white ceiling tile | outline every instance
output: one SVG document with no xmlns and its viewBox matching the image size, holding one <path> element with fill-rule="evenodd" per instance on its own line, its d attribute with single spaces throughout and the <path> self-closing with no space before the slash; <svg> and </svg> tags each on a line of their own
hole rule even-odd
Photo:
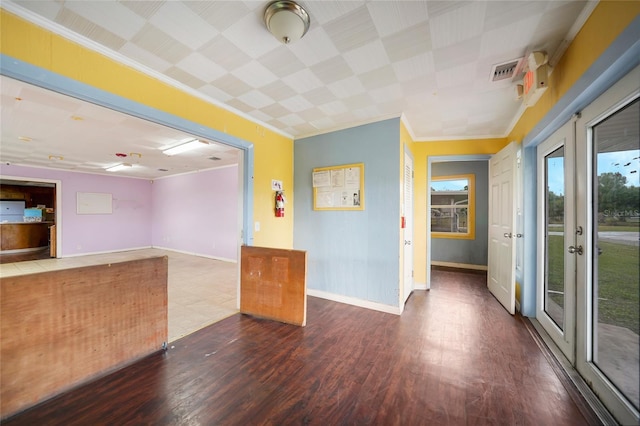
<svg viewBox="0 0 640 426">
<path fill-rule="evenodd" d="M 341 80 L 349 77 L 354 74 L 350 66 L 348 65 L 343 56 L 336 56 L 332 58 L 314 65 L 310 68 L 314 75 L 324 84 L 329 84 L 334 81 Z"/>
<path fill-rule="evenodd" d="M 404 97 L 402 86 L 397 83 L 389 85 L 380 88 L 371 90 L 368 92 L 372 99 L 377 103 L 384 103 L 388 101 L 394 101 L 400 99 Z"/>
<path fill-rule="evenodd" d="M 383 37 L 382 41 L 388 56 L 392 62 L 401 61 L 417 55 L 423 54 L 431 50 L 431 38 L 428 23 L 415 25 L 389 36 Z"/>
<path fill-rule="evenodd" d="M 279 118 L 279 120 L 289 126 L 295 126 L 306 122 L 296 114 L 290 114 Z"/>
<path fill-rule="evenodd" d="M 305 98 L 299 95 L 297 95 L 279 102 L 279 103 L 289 110 L 293 112 L 297 112 L 305 110 L 313 107 L 314 106 L 305 99 Z"/>
<path fill-rule="evenodd" d="M 402 82 L 406 82 L 420 77 L 424 77 L 433 74 L 435 70 L 433 59 L 433 55 L 431 51 L 417 55 L 401 61 L 393 62 L 393 68 L 398 81 Z"/>
<path fill-rule="evenodd" d="M 252 60 L 250 56 L 245 53 L 222 35 L 218 35 L 212 39 L 198 50 L 199 52 L 209 59 L 230 72 L 239 67 L 248 63 Z"/>
<path fill-rule="evenodd" d="M 290 87 L 297 93 L 301 94 L 317 88 L 323 86 L 323 84 L 315 75 L 312 71 L 308 69 L 303 70 L 298 72 L 282 78 L 282 81 Z"/>
<path fill-rule="evenodd" d="M 148 20 L 157 27 L 163 29 L 163 31 L 183 44 L 193 50 L 197 49 L 213 37 L 217 35 L 218 31 L 201 18 L 183 3 L 174 1 L 168 1 Z"/>
<path fill-rule="evenodd" d="M 339 1 L 333 0 L 313 1 L 301 3 L 310 16 L 312 26 L 317 24 L 322 25 L 346 14 L 353 10 L 358 8 L 365 4 L 365 2 L 361 0 Z"/>
<path fill-rule="evenodd" d="M 449 68 L 445 70 L 436 72 L 437 89 L 440 90 L 447 88 L 467 85 L 472 86 L 474 80 L 476 75 L 476 63 L 473 62 Z"/>
<path fill-rule="evenodd" d="M 436 71 L 442 71 L 463 64 L 479 60 L 481 40 L 478 36 L 478 38 L 470 39 L 445 48 L 435 49 L 433 52 Z"/>
<path fill-rule="evenodd" d="M 367 7 L 379 35 L 384 37 L 395 33 L 417 24 L 427 22 L 427 2 L 423 1 L 380 1 L 367 3 Z"/>
<path fill-rule="evenodd" d="M 259 109 L 267 106 L 274 103 L 273 99 L 265 95 L 261 92 L 256 90 L 251 91 L 246 93 L 240 96 L 239 99 L 249 105 L 255 109 Z"/>
<path fill-rule="evenodd" d="M 184 4 L 201 18 L 209 23 L 219 31 L 224 31 L 236 21 L 249 13 L 251 9 L 245 3 L 238 1 L 189 1 Z"/>
<path fill-rule="evenodd" d="M 226 73 L 225 69 L 219 66 L 200 53 L 194 52 L 177 63 L 175 66 L 189 73 L 206 82 L 210 82 L 220 77 Z"/>
<path fill-rule="evenodd" d="M 289 48 L 287 45 L 281 44 L 280 46 L 264 55 L 259 58 L 259 62 L 277 76 L 282 76 L 294 73 L 300 71 L 306 67 L 295 55 Z"/>
<path fill-rule="evenodd" d="M 240 19 L 221 33 L 238 48 L 237 49 L 241 50 L 253 59 L 256 59 L 270 51 L 280 46 L 280 42 L 268 32 L 265 26 L 255 14 L 249 14 Z"/>
<path fill-rule="evenodd" d="M 455 9 L 451 11 L 437 16 L 430 19 L 430 28 L 432 45 L 434 49 L 440 48 L 456 44 L 462 41 L 477 37 L 482 33 L 484 25 L 486 2 L 470 2 L 466 5 Z"/>
<path fill-rule="evenodd" d="M 304 37 L 303 39 L 288 46 L 293 53 L 307 66 L 311 66 L 317 63 L 339 55 L 340 53 L 328 36 L 324 29 L 320 28 L 314 29 L 313 27 Z"/>
<path fill-rule="evenodd" d="M 234 76 L 243 81 L 253 88 L 257 88 L 274 82 L 278 77 L 257 61 L 252 61 L 236 69 L 233 73 Z"/>
<path fill-rule="evenodd" d="M 513 24 L 521 20 L 536 17 L 539 19 L 549 3 L 561 3 L 557 1 L 489 1 L 487 4 L 486 15 L 484 21 L 484 31 L 489 31 Z"/>
<path fill-rule="evenodd" d="M 379 39 L 347 52 L 343 55 L 344 59 L 350 67 L 355 73 L 363 73 L 380 67 L 389 64 L 390 62 L 385 49 L 380 39 Z"/>
<path fill-rule="evenodd" d="M 165 33 L 160 29 L 150 24 L 146 24 L 131 40 L 131 42 L 157 56 L 173 64 L 179 61 L 185 57 L 190 53 L 190 49 L 185 45 Z"/>
<path fill-rule="evenodd" d="M 485 32 L 481 37 L 480 55 L 483 57 L 495 57 L 518 48 L 522 49 L 523 46 L 528 46 L 539 21 L 539 16 L 533 16 L 527 19 L 522 19 L 509 25 L 504 25 L 498 29 Z M 522 50 L 517 55 L 524 55 L 526 51 Z M 508 60 L 512 58 L 502 56 L 504 61 Z"/>
<path fill-rule="evenodd" d="M 363 6 L 353 10 L 346 14 L 331 21 L 323 26 L 327 32 L 334 45 L 342 52 L 346 52 L 353 49 L 368 43 L 378 38 L 379 36 L 367 8 Z"/>
<path fill-rule="evenodd" d="M 56 17 L 56 16 L 62 8 L 60 3 L 56 2 L 48 1 L 34 1 L 14 0 L 14 3 L 18 4 L 26 9 L 30 10 L 48 19 L 53 21 Z"/>
<path fill-rule="evenodd" d="M 145 20 L 128 8 L 117 2 L 72 1 L 65 3 L 65 7 L 86 19 L 100 25 L 104 25 L 108 23 L 108 27 L 111 32 L 129 41 L 145 24 Z"/>
<path fill-rule="evenodd" d="M 124 55 L 127 57 L 132 59 L 145 66 L 157 71 L 161 72 L 171 67 L 171 63 L 161 58 L 133 43 L 127 42 L 119 51 L 119 53 Z"/>
<path fill-rule="evenodd" d="M 118 0 L 120 4 L 130 9 L 137 14 L 146 20 L 148 20 L 163 5 L 163 1 L 152 2 L 152 1 L 126 0 Z"/>
<path fill-rule="evenodd" d="M 272 118 L 275 118 L 283 116 L 289 114 L 289 110 L 282 105 L 278 102 L 261 108 L 261 111 L 266 114 Z"/>
<path fill-rule="evenodd" d="M 357 94 L 363 93 L 365 90 L 360 80 L 356 77 L 351 77 L 349 78 L 335 82 L 327 86 L 331 93 L 339 99 L 344 99 Z"/>
<path fill-rule="evenodd" d="M 277 101 L 289 98 L 297 94 L 297 92 L 290 87 L 281 80 L 277 80 L 269 84 L 260 88 L 260 91 L 266 95 Z"/>
<path fill-rule="evenodd" d="M 231 74 L 227 74 L 215 80 L 212 85 L 219 88 L 224 88 L 224 92 L 232 96 L 233 97 L 237 97 L 252 90 L 252 87 L 243 81 Z"/>
<path fill-rule="evenodd" d="M 359 75 L 358 78 L 362 83 L 363 87 L 367 90 L 371 90 L 382 87 L 392 84 L 396 83 L 396 78 L 393 69 L 390 65 L 387 65 Z"/>
<path fill-rule="evenodd" d="M 322 129 L 331 128 L 335 127 L 336 124 L 334 120 L 329 117 L 325 117 L 318 119 L 311 122 L 309 123 L 317 129 Z"/>
<path fill-rule="evenodd" d="M 323 113 L 329 116 L 347 112 L 348 110 L 342 101 L 334 101 L 325 104 L 318 107 Z"/>
</svg>

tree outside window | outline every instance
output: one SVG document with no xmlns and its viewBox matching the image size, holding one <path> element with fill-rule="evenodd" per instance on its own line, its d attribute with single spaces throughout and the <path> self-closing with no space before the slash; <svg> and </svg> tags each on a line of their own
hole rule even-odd
<svg viewBox="0 0 640 426">
<path fill-rule="evenodd" d="M 431 216 L 431 227 L 432 237 L 439 238 L 462 238 L 471 239 L 475 238 L 474 223 L 475 175 L 457 175 L 453 176 L 432 177 L 430 192 Z"/>
</svg>

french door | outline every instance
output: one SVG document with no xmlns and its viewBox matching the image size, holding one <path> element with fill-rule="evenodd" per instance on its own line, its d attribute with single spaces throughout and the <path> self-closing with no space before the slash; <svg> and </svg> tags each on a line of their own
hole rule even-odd
<svg viewBox="0 0 640 426">
<path fill-rule="evenodd" d="M 618 422 L 622 424 L 637 424 L 639 420 L 640 368 L 639 356 L 640 288 L 640 180 L 640 66 L 618 82 L 538 147 L 538 251 L 538 300 L 537 319 Z"/>
</svg>

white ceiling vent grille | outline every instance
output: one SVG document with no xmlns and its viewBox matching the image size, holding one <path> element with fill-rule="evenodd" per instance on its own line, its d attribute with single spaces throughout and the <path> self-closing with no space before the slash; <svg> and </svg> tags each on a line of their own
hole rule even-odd
<svg viewBox="0 0 640 426">
<path fill-rule="evenodd" d="M 490 81 L 495 82 L 513 78 L 518 67 L 523 58 L 519 58 L 504 63 L 498 64 L 493 66 L 490 77 Z"/>
</svg>

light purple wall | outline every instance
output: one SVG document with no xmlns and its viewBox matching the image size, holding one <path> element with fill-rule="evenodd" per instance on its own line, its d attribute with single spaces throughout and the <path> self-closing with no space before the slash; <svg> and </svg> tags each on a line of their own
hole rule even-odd
<svg viewBox="0 0 640 426">
<path fill-rule="evenodd" d="M 239 218 L 238 203 L 238 166 L 231 166 L 156 180 L 152 185 L 153 212 L 152 243 L 154 247 L 160 247 L 223 259 L 237 260 L 238 240 L 238 222 Z"/>
<path fill-rule="evenodd" d="M 9 176 L 57 180 L 61 181 L 61 188 L 62 205 L 57 207 L 61 210 L 61 223 L 62 235 L 60 243 L 62 248 L 62 256 L 67 256 L 101 252 L 116 251 L 151 246 L 151 182 L 147 180 L 61 171 L 57 170 L 9 165 L 2 165 L 0 172 L 3 176 Z M 76 192 L 111 193 L 113 198 L 113 214 L 77 215 L 76 210 Z"/>
</svg>

